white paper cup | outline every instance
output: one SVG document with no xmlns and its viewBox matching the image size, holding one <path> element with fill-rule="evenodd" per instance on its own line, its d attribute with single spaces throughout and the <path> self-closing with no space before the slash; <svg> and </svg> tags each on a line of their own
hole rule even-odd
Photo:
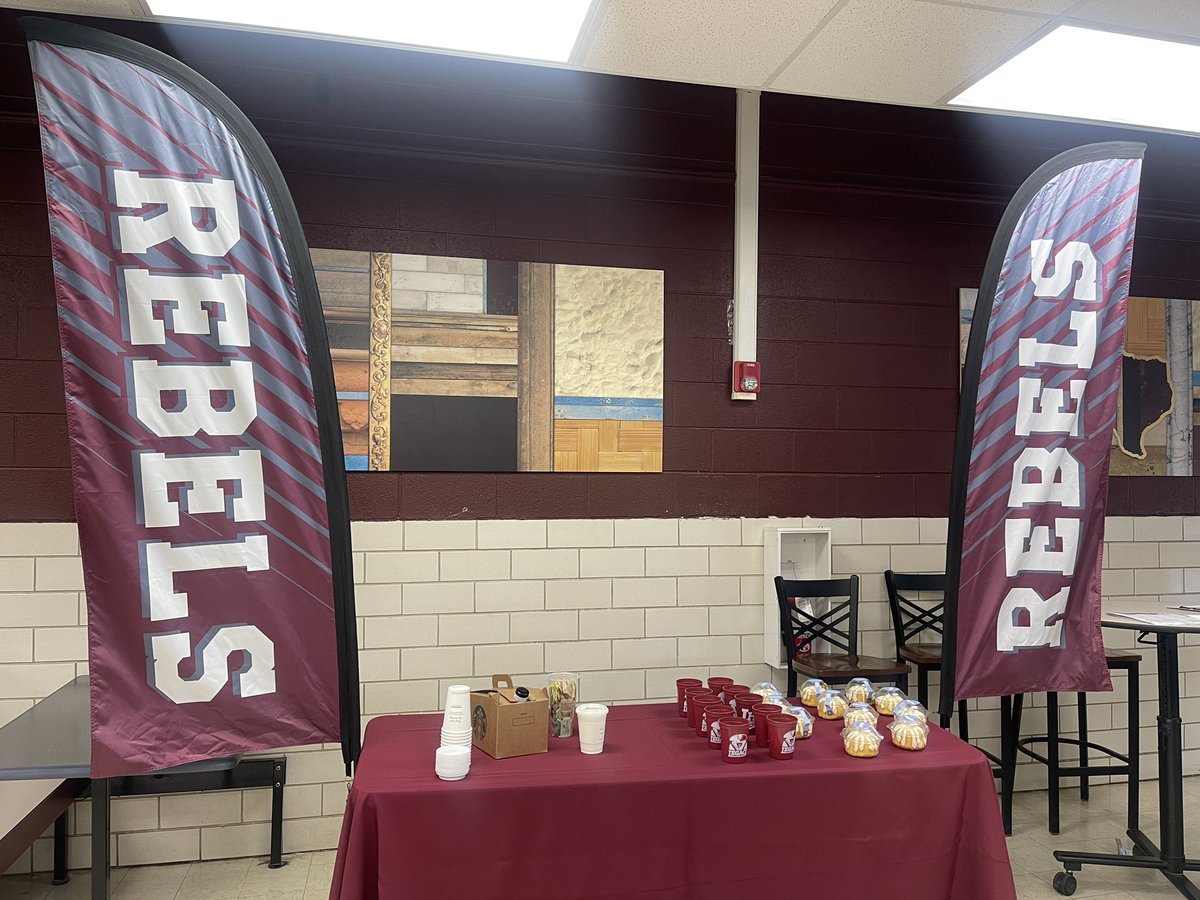
<svg viewBox="0 0 1200 900">
<path fill-rule="evenodd" d="M 448 686 L 443 721 L 443 731 L 470 731 L 471 727 L 470 710 L 470 688 L 466 685 L 457 684 Z"/>
<path fill-rule="evenodd" d="M 451 747 L 470 748 L 472 745 L 472 736 L 470 732 L 451 734 L 443 732 L 441 736 L 440 743 L 441 747 Z"/>
<path fill-rule="evenodd" d="M 582 753 L 590 755 L 599 754 L 603 751 L 608 707 L 604 705 L 588 703 L 577 706 L 575 711 L 578 721 L 580 748 Z"/>
<path fill-rule="evenodd" d="M 469 747 L 441 747 L 436 750 L 435 757 L 435 772 L 442 780 L 461 780 L 469 771 L 471 760 L 471 751 Z"/>
</svg>

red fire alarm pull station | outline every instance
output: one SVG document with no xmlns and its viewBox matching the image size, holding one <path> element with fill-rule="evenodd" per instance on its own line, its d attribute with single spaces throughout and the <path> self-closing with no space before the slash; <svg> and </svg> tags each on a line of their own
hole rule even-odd
<svg viewBox="0 0 1200 900">
<path fill-rule="evenodd" d="M 733 391 L 747 393 L 759 393 L 761 384 L 761 367 L 758 361 L 735 361 L 733 365 Z"/>
</svg>

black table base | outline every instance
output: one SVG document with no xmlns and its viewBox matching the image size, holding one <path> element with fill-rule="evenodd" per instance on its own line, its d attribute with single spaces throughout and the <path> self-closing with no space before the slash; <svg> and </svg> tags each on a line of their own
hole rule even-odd
<svg viewBox="0 0 1200 900">
<path fill-rule="evenodd" d="M 92 900 L 107 900 L 110 896 L 110 805 L 112 797 L 125 796 L 271 787 L 272 791 L 272 805 L 269 868 L 279 868 L 285 865 L 282 854 L 283 789 L 286 783 L 286 757 L 273 758 L 241 759 L 231 768 L 217 770 L 175 769 L 153 774 L 92 780 L 90 787 L 92 803 Z"/>
<path fill-rule="evenodd" d="M 1054 886 L 1058 892 L 1067 895 L 1075 893 L 1075 873 L 1087 865 L 1111 866 L 1159 870 L 1184 897 L 1200 900 L 1200 889 L 1184 874 L 1189 871 L 1200 871 L 1200 860 L 1187 859 L 1184 852 L 1183 772 L 1182 765 L 1182 723 L 1180 715 L 1178 633 L 1158 630 L 1155 634 L 1157 648 L 1160 713 L 1158 717 L 1159 794 L 1160 833 L 1163 843 L 1161 849 L 1137 828 L 1130 828 L 1127 832 L 1134 845 L 1134 855 L 1125 855 L 1054 850 L 1054 858 L 1063 864 L 1065 872 L 1055 877 Z M 1138 640 L 1146 643 L 1146 632 Z"/>
</svg>

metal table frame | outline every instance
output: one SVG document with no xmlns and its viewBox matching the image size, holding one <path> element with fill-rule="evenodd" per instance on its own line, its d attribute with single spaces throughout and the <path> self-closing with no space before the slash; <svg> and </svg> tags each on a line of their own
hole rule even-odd
<svg viewBox="0 0 1200 900">
<path fill-rule="evenodd" d="M 1138 642 L 1156 645 L 1158 666 L 1159 699 L 1158 729 L 1160 848 L 1138 828 L 1132 826 L 1126 831 L 1134 846 L 1134 855 L 1064 851 L 1054 851 L 1054 858 L 1063 864 L 1065 871 L 1055 877 L 1054 888 L 1064 895 L 1074 893 L 1075 881 L 1073 873 L 1088 865 L 1114 866 L 1158 870 L 1185 897 L 1200 900 L 1200 889 L 1187 877 L 1186 872 L 1200 870 L 1200 860 L 1186 858 L 1184 847 L 1183 773 L 1182 758 L 1182 724 L 1180 709 L 1178 638 L 1182 633 L 1200 633 L 1200 624 L 1190 627 L 1153 625 L 1112 616 L 1118 612 L 1140 613 L 1168 611 L 1163 605 L 1105 604 L 1102 626 L 1139 632 Z"/>
<path fill-rule="evenodd" d="M 286 783 L 286 757 L 244 760 L 239 756 L 224 757 L 178 766 L 148 774 L 105 779 L 91 779 L 90 706 L 88 676 L 79 676 L 0 729 L 0 780 L 60 779 L 90 784 L 92 804 L 92 875 L 91 900 L 108 900 L 110 893 L 110 809 L 111 797 L 211 790 L 271 787 L 272 793 L 270 868 L 282 867 L 282 812 L 283 788 Z M 55 884 L 66 882 L 66 813 L 55 819 Z"/>
</svg>

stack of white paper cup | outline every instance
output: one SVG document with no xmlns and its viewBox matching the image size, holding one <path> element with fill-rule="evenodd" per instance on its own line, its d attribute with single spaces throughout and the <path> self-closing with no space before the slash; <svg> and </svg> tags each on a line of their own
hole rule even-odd
<svg viewBox="0 0 1200 900">
<path fill-rule="evenodd" d="M 471 762 L 471 747 L 451 746 L 445 746 L 437 749 L 436 754 L 435 771 L 440 780 L 453 781 L 461 780 L 468 774 Z"/>
<path fill-rule="evenodd" d="M 577 706 L 575 711 L 578 719 L 578 726 L 580 749 L 582 753 L 590 755 L 599 754 L 603 751 L 608 707 L 601 704 L 588 703 Z"/>
<path fill-rule="evenodd" d="M 467 747 L 468 756 L 472 742 L 472 731 L 470 715 L 470 688 L 466 685 L 449 685 L 447 693 L 441 736 L 441 747 Z"/>
</svg>

